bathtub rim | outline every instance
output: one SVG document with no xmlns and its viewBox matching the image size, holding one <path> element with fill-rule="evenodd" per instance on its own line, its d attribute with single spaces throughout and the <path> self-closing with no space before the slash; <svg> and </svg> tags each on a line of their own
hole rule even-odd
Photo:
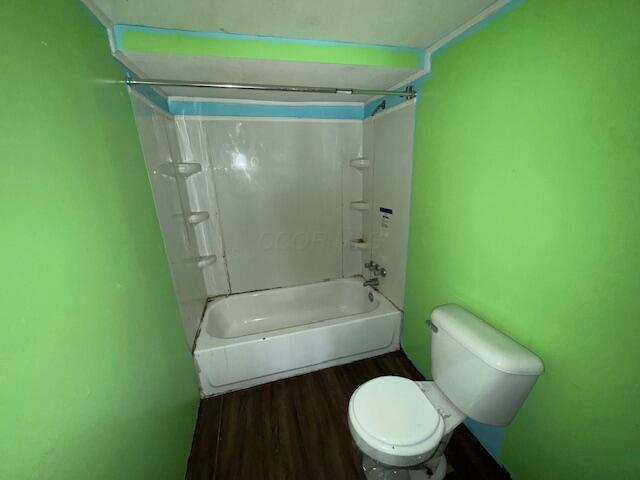
<svg viewBox="0 0 640 480">
<path fill-rule="evenodd" d="M 224 300 L 230 297 L 236 297 L 242 295 L 252 295 L 279 289 L 309 286 L 333 282 L 362 283 L 362 277 L 349 277 L 328 280 L 301 285 L 279 287 L 269 289 L 218 296 L 208 301 L 204 310 L 197 337 L 194 343 L 193 354 L 212 348 L 222 347 L 239 343 L 264 341 L 266 338 L 293 333 L 312 328 L 319 328 L 340 323 L 346 320 L 350 321 L 386 315 L 397 312 L 403 314 L 398 308 L 376 289 L 369 287 L 369 291 L 373 293 L 379 305 L 369 312 L 330 318 L 300 325 L 235 337 L 225 338 L 211 336 L 208 332 L 207 325 L 211 318 L 208 314 L 213 304 Z"/>
</svg>

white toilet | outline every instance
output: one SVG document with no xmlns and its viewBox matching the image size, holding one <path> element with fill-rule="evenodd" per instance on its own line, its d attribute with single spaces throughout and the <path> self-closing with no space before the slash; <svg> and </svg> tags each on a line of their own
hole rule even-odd
<svg viewBox="0 0 640 480">
<path fill-rule="evenodd" d="M 376 378 L 361 385 L 352 395 L 349 405 L 349 426 L 355 443 L 363 454 L 363 468 L 368 479 L 416 479 L 440 480 L 446 475 L 446 462 L 443 452 L 454 429 L 467 417 L 488 424 L 504 426 L 511 422 L 544 369 L 541 359 L 519 344 L 458 305 L 450 304 L 434 308 L 431 317 L 432 340 L 431 369 L 434 381 L 416 382 L 405 378 L 390 376 Z"/>
</svg>

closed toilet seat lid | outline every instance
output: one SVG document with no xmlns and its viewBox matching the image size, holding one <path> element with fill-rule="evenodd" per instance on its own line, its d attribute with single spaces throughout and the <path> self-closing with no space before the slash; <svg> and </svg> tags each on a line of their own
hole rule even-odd
<svg viewBox="0 0 640 480">
<path fill-rule="evenodd" d="M 352 396 L 349 407 L 350 422 L 353 430 L 370 447 L 380 451 L 399 456 L 411 456 L 423 454 L 436 448 L 442 437 L 444 430 L 444 421 L 417 384 L 413 381 L 402 377 L 387 376 L 377 378 L 365 383 L 356 390 Z"/>
</svg>

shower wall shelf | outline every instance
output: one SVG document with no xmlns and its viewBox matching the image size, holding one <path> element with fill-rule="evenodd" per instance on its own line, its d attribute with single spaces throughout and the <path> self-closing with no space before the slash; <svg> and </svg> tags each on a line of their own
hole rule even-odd
<svg viewBox="0 0 640 480">
<path fill-rule="evenodd" d="M 168 162 L 162 164 L 157 167 L 157 172 L 161 173 L 162 175 L 174 177 L 178 176 L 187 177 L 196 173 L 200 172 L 202 168 L 201 164 L 197 163 L 172 163 Z"/>
<path fill-rule="evenodd" d="M 202 268 L 209 266 L 213 264 L 217 261 L 217 256 L 215 255 L 208 255 L 204 256 L 199 256 L 195 258 L 195 262 L 197 266 L 197 267 Z"/>
<path fill-rule="evenodd" d="M 195 212 L 190 212 L 187 216 L 186 218 L 188 223 L 192 224 L 193 225 L 200 223 L 210 218 L 209 213 L 205 211 L 197 211 Z"/>
<path fill-rule="evenodd" d="M 362 169 L 366 169 L 370 167 L 370 162 L 368 158 L 366 157 L 358 157 L 360 158 L 351 159 L 349 163 L 351 167 L 362 170 Z"/>
<path fill-rule="evenodd" d="M 370 206 L 368 202 L 364 201 L 353 201 L 355 202 L 351 202 L 350 207 L 351 205 L 351 209 L 361 211 L 365 211 L 369 210 Z"/>
<path fill-rule="evenodd" d="M 353 240 L 350 242 L 353 249 L 354 248 L 359 250 L 363 250 L 368 249 L 369 245 L 365 240 L 361 239 L 355 239 L 357 240 Z"/>
<path fill-rule="evenodd" d="M 154 172 L 155 173 L 157 172 L 163 175 L 168 176 L 175 176 L 175 168 L 173 163 L 163 163 L 159 165 L 158 166 Z"/>
<path fill-rule="evenodd" d="M 175 166 L 177 174 L 182 175 L 180 176 L 186 177 L 201 172 L 202 168 L 201 164 L 197 163 L 176 163 Z"/>
</svg>

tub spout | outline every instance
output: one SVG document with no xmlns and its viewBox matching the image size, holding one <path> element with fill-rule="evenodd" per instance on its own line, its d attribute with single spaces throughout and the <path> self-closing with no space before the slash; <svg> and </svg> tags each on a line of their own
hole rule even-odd
<svg viewBox="0 0 640 480">
<path fill-rule="evenodd" d="M 370 278 L 372 279 L 366 280 L 363 282 L 363 286 L 368 287 L 366 286 L 375 287 L 379 286 L 379 278 Z"/>
</svg>

